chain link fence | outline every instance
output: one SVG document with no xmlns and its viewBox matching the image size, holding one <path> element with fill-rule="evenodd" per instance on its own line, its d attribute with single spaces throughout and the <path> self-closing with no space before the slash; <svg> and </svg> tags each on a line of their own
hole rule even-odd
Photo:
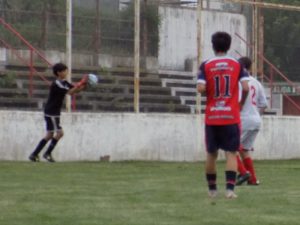
<svg viewBox="0 0 300 225">
<path fill-rule="evenodd" d="M 73 50 L 76 52 L 84 52 L 105 54 L 109 54 L 115 56 L 132 56 L 134 43 L 134 6 L 133 1 L 120 2 L 119 0 L 90 0 L 78 1 L 73 0 L 73 15 L 72 19 L 73 33 Z M 2 0 L 0 10 L 1 17 L 15 28 L 33 45 L 39 49 L 46 50 L 58 50 L 65 51 L 66 29 L 66 5 L 65 1 L 42 1 L 32 4 L 32 1 L 16 0 L 8 1 Z M 142 55 L 157 56 L 158 52 L 158 34 L 159 18 L 157 5 L 148 5 L 142 4 L 141 11 L 141 19 L 142 23 L 141 30 L 141 37 Z M 16 48 L 21 47 L 20 43 L 14 42 L 13 44 Z M 2 30 L 3 33 L 8 34 Z"/>
<path fill-rule="evenodd" d="M 285 82 L 282 77 L 273 75 L 274 71 L 264 61 L 261 55 L 263 55 L 286 75 L 288 79 L 299 82 L 300 65 L 297 60 L 299 59 L 300 33 L 300 16 L 299 11 L 288 11 L 281 9 L 258 8 L 259 21 L 256 40 L 255 40 L 252 32 L 256 29 L 253 25 L 253 6 L 249 4 L 234 3 L 226 0 L 203 0 L 201 15 L 201 33 L 199 38 L 197 31 L 197 0 L 141 0 L 140 19 L 140 54 L 141 70 L 155 71 L 163 86 L 169 87 L 173 96 L 180 98 L 181 103 L 189 105 L 189 100 L 195 97 L 195 92 L 183 89 L 187 87 L 194 87 L 192 81 L 179 83 L 162 79 L 171 78 L 171 74 L 163 76 L 157 74 L 161 71 L 171 71 L 190 72 L 193 80 L 197 69 L 199 52 L 203 61 L 213 55 L 210 40 L 211 34 L 218 30 L 224 30 L 230 33 L 233 38 L 232 48 L 229 54 L 237 58 L 246 55 L 253 57 L 253 47 L 258 41 L 258 73 L 266 75 L 275 82 Z M 76 67 L 91 66 L 96 66 L 102 69 L 108 68 L 127 67 L 132 71 L 128 76 L 133 76 L 134 40 L 134 0 L 73 0 L 72 33 L 72 48 L 74 60 L 79 55 L 87 55 L 93 60 L 73 61 Z M 3 19 L 14 27 L 25 39 L 42 52 L 53 51 L 53 50 L 64 53 L 66 49 L 66 1 L 56 0 L 35 1 L 29 0 L 0 0 L 0 14 Z M 18 49 L 24 48 L 24 44 L 14 35 L 0 26 L 1 39 L 8 41 L 13 48 Z M 297 1 L 290 0 L 281 2 L 276 0 L 267 2 L 300 5 Z M 130 88 L 127 92 L 132 95 L 133 83 L 129 81 Z M 182 78 L 172 72 L 172 78 Z M 147 94 L 155 92 L 146 89 Z M 200 52 L 196 49 L 201 43 Z M 141 83 L 155 84 L 150 82 Z"/>
</svg>

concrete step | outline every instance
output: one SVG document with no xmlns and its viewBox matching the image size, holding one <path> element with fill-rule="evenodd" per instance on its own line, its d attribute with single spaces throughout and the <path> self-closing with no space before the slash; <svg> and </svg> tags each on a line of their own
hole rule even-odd
<svg viewBox="0 0 300 225">
<path fill-rule="evenodd" d="M 100 81 L 96 87 L 88 89 L 81 93 L 76 95 L 76 101 L 77 107 L 81 110 L 90 110 L 95 111 L 100 110 L 119 111 L 117 110 L 133 111 L 134 85 L 134 73 L 132 68 L 103 69 L 98 67 L 92 67 L 78 68 L 75 66 L 72 71 L 72 80 L 74 84 L 79 81 L 85 73 L 94 73 L 99 75 Z M 193 105 L 195 100 L 191 99 L 196 96 L 195 86 L 196 88 L 195 75 L 190 72 L 183 72 L 162 70 L 158 73 L 146 71 L 141 71 L 140 76 L 140 102 L 141 112 L 181 112 L 185 113 L 191 111 L 191 106 L 180 104 L 184 101 L 178 96 L 186 96 L 185 104 Z M 48 96 L 49 84 L 40 78 L 43 76 L 50 82 L 55 78 L 51 69 L 44 65 L 37 65 L 39 69 L 32 78 L 33 84 L 33 88 L 32 97 L 43 104 L 46 102 Z M 29 69 L 21 65 L 9 65 L 9 71 L 3 71 L 15 74 L 17 87 L 22 91 L 22 97 L 28 96 L 30 84 L 29 75 Z"/>
<path fill-rule="evenodd" d="M 11 88 L 0 88 L 0 95 L 1 97 L 12 98 L 27 98 L 28 96 L 28 91 L 23 89 Z"/>
<path fill-rule="evenodd" d="M 196 89 L 196 81 L 192 80 L 185 80 L 177 79 L 165 78 L 160 79 L 162 80 L 162 86 L 165 87 L 180 87 Z"/>
<path fill-rule="evenodd" d="M 177 87 L 173 87 L 172 86 L 171 91 L 172 96 L 195 96 L 197 95 L 197 91 L 198 90 L 189 88 Z"/>
<path fill-rule="evenodd" d="M 121 112 L 133 112 L 134 108 L 133 103 L 119 102 L 102 102 L 96 101 L 98 102 L 76 102 L 76 111 L 99 111 L 116 112 L 120 111 Z M 190 108 L 187 106 L 172 104 L 149 103 L 145 103 L 141 102 L 140 105 L 140 112 L 159 112 L 180 113 L 190 113 Z"/>
<path fill-rule="evenodd" d="M 82 94 L 82 93 L 76 95 L 76 99 L 84 101 L 109 101 L 128 102 L 133 102 L 134 96 L 134 94 L 125 94 L 121 95 L 112 93 L 100 94 L 102 93 L 96 93 L 88 92 L 90 93 L 86 93 Z M 170 96 L 164 96 L 148 94 L 141 94 L 140 97 L 140 102 L 143 103 L 157 103 L 170 104 L 168 103 L 180 104 L 180 100 L 176 97 Z"/>
<path fill-rule="evenodd" d="M 179 71 L 163 70 L 159 70 L 158 73 L 159 73 L 159 77 L 162 78 L 178 79 L 185 80 L 194 80 L 196 75 L 191 72 Z"/>
<path fill-rule="evenodd" d="M 3 109 L 14 109 L 18 110 L 22 109 L 22 110 L 26 109 L 31 110 L 41 110 L 43 107 L 43 101 L 39 99 L 31 98 L 18 98 L 4 97 L 0 97 L 0 107 Z"/>
</svg>

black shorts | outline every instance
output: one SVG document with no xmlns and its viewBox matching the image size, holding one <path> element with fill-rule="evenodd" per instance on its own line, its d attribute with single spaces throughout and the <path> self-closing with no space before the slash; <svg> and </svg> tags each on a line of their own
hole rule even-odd
<svg viewBox="0 0 300 225">
<path fill-rule="evenodd" d="M 46 130 L 49 131 L 53 132 L 56 131 L 62 130 L 62 127 L 60 125 L 60 116 L 52 116 L 46 115 L 44 116 L 46 123 Z"/>
<path fill-rule="evenodd" d="M 218 149 L 222 149 L 225 151 L 238 151 L 240 146 L 240 128 L 238 124 L 233 124 L 229 125 L 223 125 L 219 126 L 215 125 L 206 125 L 205 128 L 205 134 L 206 148 L 208 152 L 212 153 L 218 150 Z"/>
</svg>

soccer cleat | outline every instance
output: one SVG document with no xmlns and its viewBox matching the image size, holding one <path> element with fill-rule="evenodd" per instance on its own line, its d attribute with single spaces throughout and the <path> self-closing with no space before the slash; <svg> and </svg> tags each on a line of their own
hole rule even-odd
<svg viewBox="0 0 300 225">
<path fill-rule="evenodd" d="M 238 197 L 234 192 L 235 191 L 229 190 L 227 190 L 225 196 L 227 199 L 234 199 Z"/>
<path fill-rule="evenodd" d="M 251 175 L 249 172 L 247 172 L 243 175 L 239 175 L 237 178 L 236 185 L 238 186 L 242 185 L 242 184 L 250 179 Z"/>
<path fill-rule="evenodd" d="M 256 186 L 260 185 L 260 184 L 259 180 L 255 180 L 257 181 L 252 182 L 254 181 L 248 181 L 247 184 L 251 186 Z"/>
<path fill-rule="evenodd" d="M 49 162 L 55 162 L 55 161 L 51 155 L 52 154 L 44 154 L 43 157 L 45 159 Z"/>
<path fill-rule="evenodd" d="M 218 194 L 217 191 L 218 190 L 209 190 L 208 192 L 208 196 L 211 198 L 216 198 Z"/>
<path fill-rule="evenodd" d="M 38 156 L 33 154 L 32 153 L 29 157 L 29 160 L 33 162 L 39 162 L 40 161 Z"/>
</svg>

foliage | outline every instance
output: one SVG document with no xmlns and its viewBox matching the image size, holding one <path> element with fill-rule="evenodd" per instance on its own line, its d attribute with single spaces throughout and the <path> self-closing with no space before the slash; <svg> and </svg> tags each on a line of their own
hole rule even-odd
<svg viewBox="0 0 300 225">
<path fill-rule="evenodd" d="M 2 0 L 2 4 L 3 8 L 2 15 L 5 20 L 14 28 L 27 40 L 34 46 L 38 48 L 43 48 L 45 47 L 42 43 L 46 41 L 46 39 L 51 40 L 52 37 L 46 37 L 43 33 L 47 33 L 48 31 L 45 31 L 45 23 L 49 23 L 49 32 L 49 36 L 54 33 L 59 32 L 65 33 L 64 31 L 58 30 L 62 27 L 65 29 L 65 21 L 56 16 L 51 18 L 51 15 L 55 15 L 58 13 L 65 13 L 65 1 L 55 0 L 40 1 L 22 0 L 9 0 L 11 1 Z M 3 35 L 5 40 L 9 40 L 9 44 L 17 48 L 23 48 L 26 46 L 23 44 L 7 30 L 4 30 Z M 61 37 L 59 38 L 55 38 L 52 42 L 60 42 Z M 50 21 L 47 22 L 45 16 L 47 12 Z M 52 23 L 51 21 L 56 21 Z M 63 26 L 61 25 L 63 21 Z"/>
<path fill-rule="evenodd" d="M 73 47 L 75 51 L 85 51 L 110 54 L 115 55 L 133 55 L 134 37 L 134 8 L 132 3 L 120 11 L 115 3 L 111 4 L 102 0 L 99 3 L 98 15 L 97 8 L 89 6 L 83 7 L 81 1 L 80 5 L 73 4 Z M 40 1 L 24 0 L 12 0 L 8 1 L 4 0 L 0 0 L 0 4 L 3 8 L 2 14 L 6 21 L 11 24 L 31 43 L 36 47 L 43 49 L 65 49 L 66 17 L 65 15 L 66 7 L 65 1 L 55 0 Z M 159 18 L 157 6 L 149 5 L 144 8 L 142 3 L 141 12 L 141 18 L 146 20 L 148 31 L 148 39 L 144 40 L 142 35 L 142 43 L 146 40 L 149 51 L 147 55 L 157 55 L 158 49 L 158 34 Z M 15 38 L 11 38 L 7 31 L 3 34 L 7 40 L 11 40 L 11 45 L 21 47 L 25 47 Z M 144 24 L 141 24 L 141 33 L 145 27 Z M 89 4 L 96 4 L 95 1 Z"/>
<path fill-rule="evenodd" d="M 300 6 L 300 4 L 299 0 L 265 0 L 264 2 L 270 3 L 285 4 L 289 5 Z"/>
<path fill-rule="evenodd" d="M 65 11 L 65 1 L 57 0 L 36 1 L 29 0 L 0 0 L 0 3 L 3 7 L 3 9 L 15 10 L 34 11 L 39 11 L 43 9 L 44 7 L 48 7 L 50 11 L 55 13 Z"/>
<path fill-rule="evenodd" d="M 0 87 L 2 88 L 6 88 L 15 87 L 16 85 L 16 74 L 12 72 L 8 72 L 10 73 L 5 74 L 0 77 Z"/>
<path fill-rule="evenodd" d="M 300 33 L 300 16 L 299 12 L 295 11 L 291 11 L 276 9 L 267 9 L 263 8 L 262 11 L 264 18 L 264 53 L 267 59 L 268 59 L 291 79 L 295 81 L 300 81 L 300 66 L 298 62 L 300 55 L 300 41 L 299 37 Z M 253 33 L 252 32 L 252 6 L 247 5 L 243 5 L 235 3 L 228 3 L 224 5 L 224 10 L 232 10 L 242 6 L 242 11 L 248 20 L 249 34 Z M 264 0 L 264 2 L 271 3 L 292 5 L 296 6 L 300 6 L 300 0 Z M 269 74 L 269 68 L 265 66 L 265 74 Z M 275 77 L 275 79 L 280 79 L 279 77 Z"/>
<path fill-rule="evenodd" d="M 266 9 L 262 12 L 264 13 L 265 23 L 264 30 L 265 28 L 265 38 L 264 42 L 265 48 L 265 54 L 268 59 L 278 67 L 292 80 L 296 81 L 300 81 L 300 66 L 299 62 L 300 54 L 300 16 L 299 12 L 293 11 L 280 10 L 270 9 Z M 283 1 L 277 0 L 273 0 L 268 2 L 277 3 L 282 3 L 292 5 L 299 5 L 299 0 L 287 0 Z"/>
<path fill-rule="evenodd" d="M 140 15 L 141 28 L 140 33 L 142 42 L 145 41 L 147 42 L 147 46 L 148 52 L 150 55 L 157 56 L 158 52 L 159 35 L 159 31 L 158 30 L 160 25 L 161 19 L 158 12 L 158 5 L 152 4 L 147 4 L 143 1 L 141 1 L 141 17 Z M 129 4 L 128 8 L 122 12 L 121 17 L 125 19 L 126 20 L 133 20 L 134 18 L 134 5 L 132 1 L 131 4 Z M 144 40 L 143 33 L 147 31 L 148 39 L 149 40 Z M 133 29 L 131 33 L 131 37 L 133 40 L 134 31 Z"/>
</svg>

